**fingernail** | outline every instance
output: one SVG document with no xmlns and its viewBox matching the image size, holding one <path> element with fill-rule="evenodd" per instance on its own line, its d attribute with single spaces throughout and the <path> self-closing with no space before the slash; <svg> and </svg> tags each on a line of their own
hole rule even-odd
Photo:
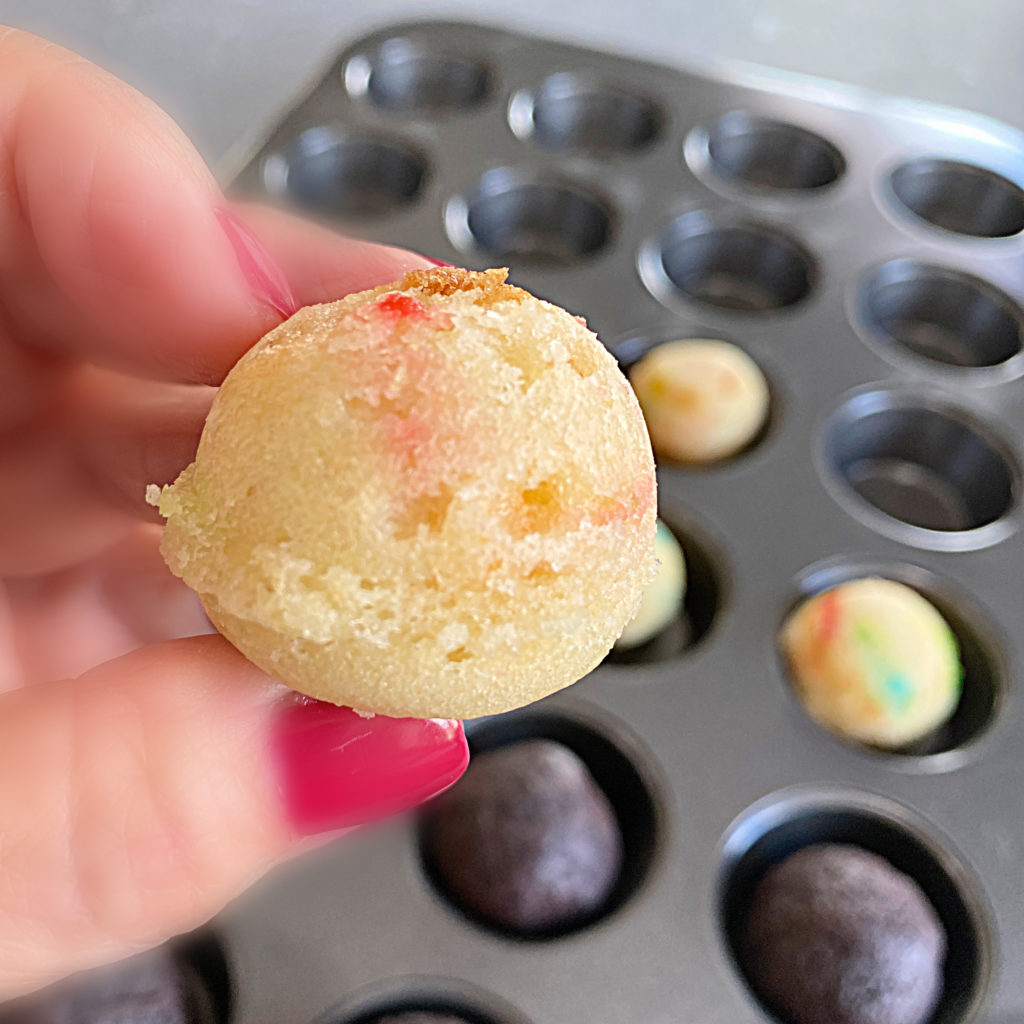
<svg viewBox="0 0 1024 1024">
<path fill-rule="evenodd" d="M 459 778 L 468 765 L 469 753 L 460 721 L 361 716 L 350 709 L 307 699 L 290 700 L 276 712 L 272 738 L 287 819 L 300 837 L 363 824 L 410 809 L 447 788 Z"/>
<path fill-rule="evenodd" d="M 433 258 L 429 256 L 423 255 L 422 258 L 433 265 L 441 267 L 454 267 L 455 265 L 451 263 Z"/>
<path fill-rule="evenodd" d="M 299 308 L 290 286 L 283 272 L 271 258 L 261 242 L 242 220 L 229 209 L 218 207 L 215 211 L 218 222 L 231 244 L 241 271 L 254 295 L 284 317 L 289 317 Z"/>
</svg>

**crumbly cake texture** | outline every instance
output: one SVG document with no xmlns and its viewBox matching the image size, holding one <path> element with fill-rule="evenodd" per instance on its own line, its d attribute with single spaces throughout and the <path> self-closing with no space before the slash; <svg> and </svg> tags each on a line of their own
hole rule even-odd
<svg viewBox="0 0 1024 1024">
<path fill-rule="evenodd" d="M 850 739 L 878 747 L 896 749 L 922 739 L 949 720 L 959 702 L 963 683 L 959 647 L 951 628 L 933 605 L 912 588 L 893 580 L 868 577 L 842 584 L 806 600 L 787 619 L 780 638 L 798 694 L 812 717 L 826 727 Z"/>
<path fill-rule="evenodd" d="M 598 664 L 635 612 L 652 571 L 657 491 L 650 443 L 638 403 L 611 355 L 583 323 L 565 311 L 506 283 L 506 272 L 439 268 L 411 273 L 394 284 L 301 310 L 245 354 L 222 384 L 206 424 L 195 460 L 172 485 L 148 493 L 167 521 L 161 549 L 169 565 L 198 594 L 216 628 L 262 669 L 312 697 L 392 716 L 468 717 L 517 708 L 574 682 Z"/>
</svg>

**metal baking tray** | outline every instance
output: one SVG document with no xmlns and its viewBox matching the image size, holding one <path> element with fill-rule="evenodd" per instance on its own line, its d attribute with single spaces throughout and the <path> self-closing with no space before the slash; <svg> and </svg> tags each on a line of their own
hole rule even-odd
<svg viewBox="0 0 1024 1024">
<path fill-rule="evenodd" d="M 1024 793 L 1022 461 L 1024 454 L 1024 136 L 977 116 L 766 71 L 713 68 L 690 73 L 477 25 L 428 22 L 389 26 L 354 42 L 241 163 L 235 192 L 299 207 L 343 228 L 468 267 L 508 265 L 514 281 L 584 317 L 624 365 L 668 338 L 719 337 L 740 344 L 768 374 L 773 399 L 769 427 L 750 452 L 710 469 L 659 466 L 661 515 L 683 541 L 691 576 L 684 621 L 629 658 L 615 657 L 570 690 L 523 711 L 470 726 L 477 747 L 529 735 L 557 737 L 579 751 L 614 802 L 626 835 L 627 868 L 607 914 L 582 931 L 544 942 L 493 934 L 462 916 L 428 880 L 412 821 L 379 829 L 284 869 L 216 923 L 230 971 L 236 1024 L 351 1024 L 384 1007 L 449 1006 L 484 1024 L 752 1024 L 769 1019 L 737 969 L 731 943 L 752 885 L 768 863 L 812 839 L 853 840 L 882 853 L 921 883 L 950 933 L 944 997 L 932 1023 L 1024 1021 Z M 847 745 L 813 725 L 790 691 L 775 643 L 780 620 L 801 596 L 865 571 L 905 580 L 934 601 L 958 633 L 966 669 L 964 700 L 949 726 L 907 753 L 885 754 Z"/>
</svg>

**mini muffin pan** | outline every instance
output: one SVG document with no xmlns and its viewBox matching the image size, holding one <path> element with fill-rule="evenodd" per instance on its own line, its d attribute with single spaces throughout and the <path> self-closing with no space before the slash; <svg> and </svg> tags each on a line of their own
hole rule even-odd
<svg viewBox="0 0 1024 1024">
<path fill-rule="evenodd" d="M 753 1023 L 768 1020 L 732 953 L 751 889 L 768 865 L 810 841 L 854 842 L 882 854 L 920 883 L 950 935 L 944 995 L 931 1024 L 1024 1021 L 1024 787 L 1022 467 L 1024 432 L 1024 138 L 1009 129 L 966 114 L 771 74 L 724 69 L 691 74 L 475 25 L 426 22 L 387 28 L 353 43 L 249 158 L 234 182 L 239 194 L 294 206 L 347 230 L 464 266 L 510 265 L 512 280 L 584 317 L 626 367 L 654 345 L 674 338 L 719 337 L 742 346 L 767 373 L 773 397 L 769 424 L 750 450 L 716 467 L 659 466 L 661 514 L 685 547 L 690 579 L 683 619 L 641 649 L 616 655 L 571 690 L 521 712 L 469 725 L 479 750 L 532 735 L 559 739 L 578 752 L 611 799 L 625 836 L 626 872 L 605 913 L 584 928 L 533 941 L 493 932 L 465 917 L 433 882 L 413 822 L 395 823 L 289 867 L 221 917 L 219 931 L 232 973 L 235 1024 L 356 1024 L 402 1008 L 447 1010 L 479 1024 Z M 964 700 L 949 724 L 914 748 L 890 754 L 846 744 L 809 721 L 789 685 L 777 645 L 778 626 L 799 598 L 866 572 L 906 581 L 934 602 L 959 636 L 965 668 Z"/>
</svg>

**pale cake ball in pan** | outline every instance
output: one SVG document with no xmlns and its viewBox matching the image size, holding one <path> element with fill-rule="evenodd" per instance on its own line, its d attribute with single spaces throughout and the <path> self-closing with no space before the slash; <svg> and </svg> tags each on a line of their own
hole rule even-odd
<svg viewBox="0 0 1024 1024">
<path fill-rule="evenodd" d="M 396 716 L 463 718 L 516 708 L 573 683 L 598 664 L 636 611 L 652 571 L 657 496 L 651 447 L 638 403 L 615 361 L 583 323 L 567 312 L 505 283 L 506 272 L 442 268 L 411 273 L 397 283 L 300 311 L 252 348 L 229 373 L 213 404 L 195 459 L 174 484 L 149 494 L 167 520 L 162 549 L 171 569 L 197 592 L 216 627 L 257 665 L 304 694 L 358 709 Z"/>
<path fill-rule="evenodd" d="M 934 606 L 915 590 L 895 580 L 863 577 L 829 589 L 805 601 L 786 619 L 780 638 L 797 692 L 811 716 L 826 727 L 850 739 L 878 747 L 896 749 L 918 741 L 945 723 L 956 709 L 961 694 L 962 674 L 958 644 L 949 626 Z"/>
<path fill-rule="evenodd" d="M 699 464 L 715 462 L 737 454 L 749 445 L 763 428 L 769 409 L 769 390 L 763 373 L 754 361 L 736 345 L 720 340 L 693 339 L 668 342 L 653 348 L 630 369 L 629 376 L 643 410 L 655 450 L 661 456 L 676 462 Z"/>
<path fill-rule="evenodd" d="M 686 571 L 685 560 L 681 547 L 672 532 L 662 521 L 658 520 L 655 541 L 656 574 L 644 589 L 639 610 L 625 628 L 615 644 L 617 651 L 631 650 L 648 642 L 664 630 L 682 609 L 686 586 Z"/>
</svg>

